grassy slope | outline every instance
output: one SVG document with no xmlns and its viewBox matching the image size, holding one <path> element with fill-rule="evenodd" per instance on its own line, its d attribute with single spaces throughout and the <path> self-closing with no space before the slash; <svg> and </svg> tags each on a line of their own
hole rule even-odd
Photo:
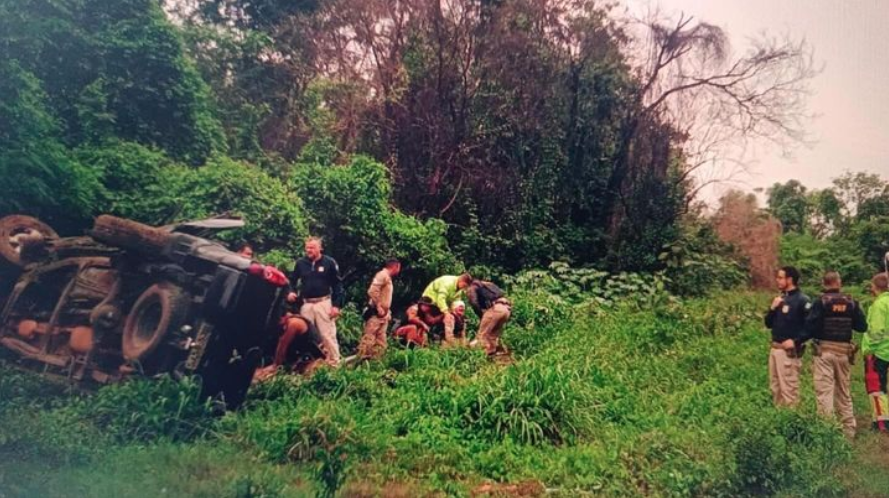
<svg viewBox="0 0 889 498">
<path fill-rule="evenodd" d="M 523 487 L 496 488 L 508 493 L 549 491 L 557 495 L 733 496 L 743 492 L 799 496 L 830 495 L 887 496 L 886 439 L 866 433 L 849 448 L 836 428 L 815 418 L 810 375 L 805 375 L 803 407 L 796 411 L 772 409 L 767 390 L 765 335 L 756 312 L 768 300 L 761 295 L 724 296 L 679 307 L 662 304 L 595 315 L 584 308 L 571 310 L 530 299 L 518 304 L 508 338 L 518 356 L 513 365 L 492 364 L 476 351 L 391 351 L 384 360 L 337 372 L 322 372 L 309 381 L 284 377 L 257 390 L 248 409 L 212 422 L 198 409 L 182 410 L 183 399 L 166 405 L 146 402 L 157 397 L 176 399 L 176 393 L 151 387 L 109 389 L 84 402 L 51 392 L 54 402 L 33 406 L 34 392 L 48 388 L 28 376 L 0 371 L 0 496 L 144 496 L 148 495 L 245 496 L 300 496 L 337 488 L 349 495 L 412 496 L 428 492 L 467 493 L 487 483 L 524 483 Z M 856 369 L 856 405 L 861 426 L 866 428 L 868 411 L 859 373 Z M 195 436 L 194 427 L 211 429 Z"/>
</svg>

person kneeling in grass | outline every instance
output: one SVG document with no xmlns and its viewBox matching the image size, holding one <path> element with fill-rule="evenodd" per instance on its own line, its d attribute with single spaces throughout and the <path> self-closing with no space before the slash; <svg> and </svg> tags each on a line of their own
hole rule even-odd
<svg viewBox="0 0 889 498">
<path fill-rule="evenodd" d="M 404 345 L 411 347 L 417 346 L 424 347 L 427 343 L 430 330 L 437 325 L 442 323 L 444 316 L 432 302 L 429 298 L 423 297 L 416 303 L 410 306 L 406 312 L 406 324 L 396 329 L 393 335 Z"/>
<path fill-rule="evenodd" d="M 308 374 L 324 362 L 325 356 L 321 348 L 322 340 L 320 335 L 314 325 L 304 317 L 294 314 L 289 314 L 283 319 L 284 325 L 284 330 L 278 341 L 273 362 L 269 365 L 256 371 L 254 375 L 254 381 L 261 381 L 269 378 L 275 374 L 280 367 L 298 374 Z"/>
</svg>

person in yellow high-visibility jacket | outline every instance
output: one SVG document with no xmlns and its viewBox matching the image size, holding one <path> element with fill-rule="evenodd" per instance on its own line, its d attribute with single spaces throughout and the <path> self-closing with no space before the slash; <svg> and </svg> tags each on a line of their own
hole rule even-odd
<svg viewBox="0 0 889 498">
<path fill-rule="evenodd" d="M 868 329 L 862 341 L 861 349 L 865 359 L 865 380 L 867 391 L 871 397 L 873 405 L 873 429 L 889 433 L 889 399 L 887 399 L 887 371 L 889 371 L 889 273 L 879 273 L 872 278 L 871 291 L 876 298 L 868 310 Z"/>
<path fill-rule="evenodd" d="M 431 282 L 425 289 L 422 296 L 430 299 L 444 316 L 444 340 L 445 344 L 452 344 L 455 342 L 454 333 L 455 319 L 451 309 L 453 304 L 458 298 L 462 297 L 463 289 L 467 288 L 473 279 L 467 272 L 459 276 L 447 275 L 439 277 Z"/>
</svg>

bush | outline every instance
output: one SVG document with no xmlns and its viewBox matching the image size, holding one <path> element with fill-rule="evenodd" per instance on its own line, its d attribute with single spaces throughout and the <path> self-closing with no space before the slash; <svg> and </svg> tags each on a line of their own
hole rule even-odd
<svg viewBox="0 0 889 498">
<path fill-rule="evenodd" d="M 248 239 L 260 252 L 275 247 L 282 248 L 283 253 L 276 256 L 277 260 L 293 259 L 301 253 L 303 239 L 307 233 L 306 215 L 301 202 L 278 180 L 251 165 L 220 157 L 197 169 L 175 164 L 161 168 L 156 182 L 116 206 L 120 211 L 135 214 L 138 220 L 157 225 L 178 221 L 200 219 L 226 213 L 243 217 L 246 223 L 244 228 L 221 233 L 219 238 L 231 242 Z"/>
<path fill-rule="evenodd" d="M 735 254 L 731 247 L 719 240 L 710 225 L 696 222 L 687 224 L 684 228 L 682 238 L 664 246 L 658 260 L 666 267 L 663 271 L 669 290 L 679 296 L 699 297 L 715 291 L 737 288 L 749 283 L 749 272 L 739 261 L 739 256 Z"/>
<path fill-rule="evenodd" d="M 874 267 L 865 262 L 865 256 L 861 246 L 856 244 L 854 240 L 842 238 L 817 239 L 808 234 L 787 233 L 781 238 L 781 251 L 780 260 L 782 265 L 791 265 L 797 267 L 802 275 L 801 284 L 811 288 L 820 289 L 821 276 L 828 270 L 834 270 L 839 272 L 845 284 L 849 286 L 856 285 L 870 279 L 874 271 Z"/>
<path fill-rule="evenodd" d="M 674 298 L 667 293 L 665 279 L 660 274 L 644 274 L 623 272 L 614 274 L 592 268 L 573 268 L 562 262 L 553 262 L 547 270 L 532 270 L 523 272 L 513 277 L 506 277 L 506 282 L 509 286 L 511 292 L 517 295 L 531 295 L 549 302 L 556 308 L 567 306 L 594 312 L 621 306 L 643 306 L 647 307 L 675 302 Z"/>
<path fill-rule="evenodd" d="M 0 213 L 23 213 L 41 217 L 63 232 L 82 227 L 97 201 L 100 186 L 96 173 L 78 161 L 65 147 L 60 137 L 61 127 L 56 115 L 52 111 L 40 80 L 14 60 L 0 61 L 0 193 Z"/>
<path fill-rule="evenodd" d="M 458 402 L 461 419 L 465 429 L 478 436 L 494 442 L 506 439 L 521 444 L 534 445 L 546 442 L 554 444 L 571 443 L 577 436 L 587 433 L 590 428 L 588 410 L 591 404 L 589 392 L 578 371 L 542 360 L 529 360 L 519 365 L 513 365 L 489 378 L 479 378 L 474 388 L 464 389 Z"/>
<path fill-rule="evenodd" d="M 167 220 L 153 218 L 141 209 L 146 203 L 146 192 L 156 184 L 166 168 L 176 167 L 176 163 L 161 151 L 133 142 L 111 140 L 99 145 L 83 146 L 74 151 L 77 159 L 91 168 L 98 176 L 102 184 L 101 199 L 93 208 L 93 213 L 98 214 L 106 213 L 151 223 L 160 223 Z"/>
<path fill-rule="evenodd" d="M 396 289 L 398 302 L 404 303 L 420 293 L 430 280 L 442 274 L 457 272 L 462 269 L 448 248 L 445 223 L 436 219 L 420 220 L 402 213 L 391 206 L 391 189 L 389 176 L 385 166 L 365 156 L 357 156 L 346 166 L 328 166 L 317 164 L 298 164 L 294 166 L 290 184 L 311 214 L 311 232 L 324 237 L 326 251 L 341 262 L 349 262 L 349 267 L 344 267 L 345 281 L 356 301 L 364 303 L 369 278 L 380 268 L 387 257 L 398 257 L 405 263 Z"/>
<path fill-rule="evenodd" d="M 838 468 L 851 460 L 850 448 L 840 432 L 820 418 L 789 410 L 760 410 L 751 416 L 731 429 L 728 436 L 735 457 L 734 483 L 741 494 L 771 495 L 780 492 L 795 492 L 802 496 L 817 496 L 840 495 L 840 489 L 833 473 Z"/>
<path fill-rule="evenodd" d="M 106 436 L 121 442 L 154 441 L 160 439 L 177 441 L 194 439 L 212 428 L 212 406 L 210 402 L 201 400 L 199 383 L 189 378 L 179 381 L 166 376 L 150 380 L 138 379 L 102 388 L 96 395 L 81 402 L 71 405 L 70 409 L 102 430 Z"/>
</svg>

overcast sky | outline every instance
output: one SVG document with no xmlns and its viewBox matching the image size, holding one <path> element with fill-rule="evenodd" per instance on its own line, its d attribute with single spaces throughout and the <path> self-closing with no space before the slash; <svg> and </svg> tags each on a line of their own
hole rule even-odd
<svg viewBox="0 0 889 498">
<path fill-rule="evenodd" d="M 773 148 L 759 151 L 750 173 L 734 186 L 749 190 L 796 178 L 811 189 L 829 186 L 830 180 L 846 170 L 876 172 L 889 181 L 889 0 L 625 0 L 632 12 L 640 12 L 650 5 L 660 5 L 663 11 L 673 13 L 683 12 L 726 29 L 736 52 L 742 52 L 748 39 L 763 31 L 776 34 L 788 34 L 795 39 L 804 38 L 814 47 L 816 64 L 824 69 L 812 82 L 809 110 L 819 116 L 807 127 L 814 146 L 797 149 L 789 160 Z M 718 193 L 710 191 L 706 196 L 711 198 Z"/>
</svg>

